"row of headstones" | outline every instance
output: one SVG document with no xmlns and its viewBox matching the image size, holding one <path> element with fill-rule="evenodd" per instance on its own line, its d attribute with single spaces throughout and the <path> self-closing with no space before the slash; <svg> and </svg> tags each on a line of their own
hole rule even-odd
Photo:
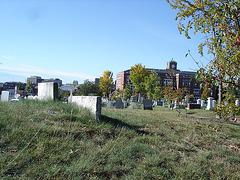
<svg viewBox="0 0 240 180">
<path fill-rule="evenodd" d="M 16 94 L 16 93 L 12 96 L 9 91 L 2 91 L 1 98 L 1 102 L 5 102 L 12 101 L 12 102 L 15 101 L 20 101 L 22 99 L 20 95 L 21 94 Z"/>
<path fill-rule="evenodd" d="M 215 100 L 211 97 L 209 97 L 207 101 L 207 105 L 206 105 L 204 100 L 199 99 L 197 100 L 197 104 L 200 104 L 201 106 L 201 108 L 205 108 L 206 106 L 206 110 L 210 110 L 214 108 L 216 105 L 216 100 Z M 237 98 L 235 101 L 235 104 L 238 108 L 239 106 L 239 101 Z"/>
<path fill-rule="evenodd" d="M 108 108 L 113 108 L 120 109 L 127 108 L 127 101 L 123 101 L 119 99 L 115 101 L 109 101 L 103 100 L 103 103 L 107 105 L 105 106 Z M 148 109 L 152 110 L 153 108 L 153 103 L 152 99 L 144 99 L 143 102 L 143 110 Z M 139 109 L 140 107 L 140 105 L 138 103 L 130 102 L 130 106 L 129 104 L 128 109 Z"/>
<path fill-rule="evenodd" d="M 29 96 L 24 98 L 31 99 L 48 100 L 53 100 L 57 99 L 58 93 L 58 87 L 57 83 L 49 82 L 47 83 L 39 83 L 38 86 L 38 96 Z M 10 93 L 10 91 L 2 91 L 1 100 L 3 102 L 13 101 L 17 101 L 21 100 L 22 97 L 18 94 L 17 93 L 17 87 L 16 85 L 15 90 L 13 97 Z"/>
</svg>

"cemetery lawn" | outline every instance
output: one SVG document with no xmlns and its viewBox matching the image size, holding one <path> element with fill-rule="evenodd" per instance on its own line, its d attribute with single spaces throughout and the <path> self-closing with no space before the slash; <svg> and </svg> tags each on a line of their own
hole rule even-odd
<svg viewBox="0 0 240 180">
<path fill-rule="evenodd" d="M 10 103 L 0 102 L 0 175 L 1 179 L 83 179 L 189 179 L 240 179 L 240 125 L 214 119 L 214 114 L 209 111 L 201 110 L 183 110 L 178 118 L 178 112 L 162 107 L 156 107 L 152 110 L 132 109 L 102 109 L 102 119 L 100 123 L 95 122 L 89 111 L 85 109 L 79 109 L 71 105 L 59 102 L 45 101 L 26 101 Z"/>
</svg>

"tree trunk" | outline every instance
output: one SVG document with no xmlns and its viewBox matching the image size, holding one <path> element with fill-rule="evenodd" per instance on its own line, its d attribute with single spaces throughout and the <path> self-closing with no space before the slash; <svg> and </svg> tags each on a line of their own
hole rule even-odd
<svg viewBox="0 0 240 180">
<path fill-rule="evenodd" d="M 218 100 L 218 106 L 221 106 L 222 96 L 222 82 L 219 83 L 219 87 Z M 221 119 L 221 113 L 218 114 L 220 115 L 216 115 L 216 118 Z"/>
</svg>

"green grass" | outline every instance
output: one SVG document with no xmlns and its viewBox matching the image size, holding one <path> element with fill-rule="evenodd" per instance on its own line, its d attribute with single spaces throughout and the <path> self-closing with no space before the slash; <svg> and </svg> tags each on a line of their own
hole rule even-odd
<svg viewBox="0 0 240 180">
<path fill-rule="evenodd" d="M 153 111 L 137 109 L 132 110 L 124 109 L 102 109 L 102 119 L 100 123 L 96 123 L 88 110 L 84 109 L 79 109 L 71 105 L 58 102 L 23 101 L 18 103 L 0 103 L 0 179 L 10 179 L 14 178 L 31 179 L 144 179 L 240 179 L 240 125 L 215 120 L 213 112 L 202 110 L 183 110 L 178 118 L 178 112 L 161 107 L 155 107 Z"/>
</svg>

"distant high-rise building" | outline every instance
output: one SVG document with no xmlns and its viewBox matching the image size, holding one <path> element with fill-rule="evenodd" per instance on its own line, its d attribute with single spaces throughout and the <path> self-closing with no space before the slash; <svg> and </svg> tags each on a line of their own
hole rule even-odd
<svg viewBox="0 0 240 180">
<path fill-rule="evenodd" d="M 100 78 L 95 78 L 95 84 L 99 84 L 100 82 Z"/>
<path fill-rule="evenodd" d="M 44 80 L 45 79 L 43 79 L 39 76 L 32 76 L 28 78 L 27 77 L 27 82 L 31 82 L 32 84 L 36 85 Z"/>
</svg>

